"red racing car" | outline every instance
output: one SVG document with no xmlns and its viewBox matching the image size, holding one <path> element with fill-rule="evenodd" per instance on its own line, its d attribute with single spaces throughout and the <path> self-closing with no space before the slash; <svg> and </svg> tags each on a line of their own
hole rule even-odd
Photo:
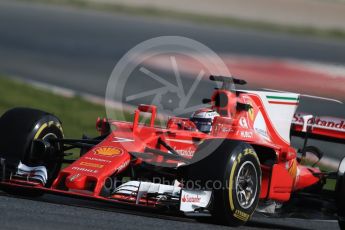
<svg viewBox="0 0 345 230">
<path fill-rule="evenodd" d="M 101 135 L 95 138 L 65 139 L 60 120 L 51 114 L 34 109 L 16 108 L 8 111 L 0 119 L 0 188 L 8 193 L 35 196 L 51 193 L 156 209 L 189 215 L 210 215 L 220 223 L 235 226 L 244 225 L 255 212 L 269 217 L 292 216 L 308 218 L 310 213 L 321 212 L 323 217 L 338 219 L 341 229 L 345 229 L 345 160 L 341 160 L 337 167 L 332 171 L 326 171 L 318 164 L 311 164 L 311 156 L 317 159 L 317 163 L 322 161 L 322 153 L 317 147 L 307 145 L 310 138 L 345 144 L 345 120 L 328 117 L 314 117 L 307 114 L 295 114 L 299 101 L 300 94 L 260 91 L 234 90 L 233 84 L 245 84 L 245 81 L 228 77 L 211 76 L 210 80 L 220 82 L 223 86 L 215 90 L 210 99 L 203 99 L 207 107 L 195 112 L 191 118 L 169 117 L 166 127 L 155 127 L 157 108 L 152 105 L 139 105 L 135 112 L 133 122 L 98 119 L 96 126 Z M 292 135 L 305 138 L 304 148 L 297 150 L 289 143 Z M 65 159 L 73 149 L 80 149 L 80 157 L 75 160 Z M 336 180 L 335 191 L 330 191 L 323 188 L 328 180 Z M 143 112 L 150 114 L 150 122 L 141 123 L 140 116 Z"/>
</svg>

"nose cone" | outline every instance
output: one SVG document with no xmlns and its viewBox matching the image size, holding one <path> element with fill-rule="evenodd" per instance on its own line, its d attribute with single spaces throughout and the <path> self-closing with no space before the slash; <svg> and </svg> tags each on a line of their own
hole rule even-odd
<svg viewBox="0 0 345 230">
<path fill-rule="evenodd" d="M 83 190 L 85 188 L 87 177 L 85 175 L 77 174 L 72 174 L 66 178 L 65 185 L 70 189 L 74 189 Z"/>
</svg>

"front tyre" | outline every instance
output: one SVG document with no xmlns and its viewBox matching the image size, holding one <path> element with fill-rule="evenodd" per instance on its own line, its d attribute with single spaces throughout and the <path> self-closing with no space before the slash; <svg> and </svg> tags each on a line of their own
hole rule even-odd
<svg viewBox="0 0 345 230">
<path fill-rule="evenodd" d="M 227 161 L 227 166 L 226 164 L 223 180 L 228 186 L 224 191 L 215 191 L 215 206 L 213 212 L 215 217 L 221 221 L 233 226 L 237 226 L 244 225 L 250 218 L 254 212 L 258 204 L 261 185 L 261 171 L 259 162 L 255 152 L 251 146 L 243 143 L 240 144 L 235 146 Z"/>
<path fill-rule="evenodd" d="M 45 166 L 47 170 L 48 176 L 45 186 L 49 188 L 56 177 L 61 167 L 63 159 L 63 150 L 61 145 L 52 143 L 54 151 L 47 153 L 32 153 L 32 145 L 34 140 L 41 140 L 49 142 L 52 139 L 59 139 L 63 138 L 63 132 L 61 124 L 58 118 L 51 114 L 39 110 L 27 108 L 15 108 L 6 112 L 0 119 L 0 149 L 1 157 L 5 158 L 8 161 L 19 163 L 20 162 L 28 166 L 34 167 L 37 166 Z M 37 196 L 42 194 L 42 192 L 33 190 L 34 191 L 25 190 L 15 191 L 17 190 L 7 187 L 9 188 L 3 188 L 6 192 L 18 195 Z"/>
<path fill-rule="evenodd" d="M 259 160 L 254 150 L 249 144 L 237 141 L 223 140 L 208 140 L 201 144 L 196 154 L 203 152 L 203 149 L 209 149 L 213 145 L 210 149 L 214 149 L 213 153 L 201 160 L 190 167 L 189 175 L 202 175 L 200 179 L 204 185 L 210 185 L 210 181 L 215 185 L 221 183 L 223 188 L 213 186 L 213 201 L 212 214 L 216 221 L 220 223 L 232 226 L 239 226 L 243 225 L 250 219 L 258 204 L 261 187 L 261 172 Z"/>
</svg>

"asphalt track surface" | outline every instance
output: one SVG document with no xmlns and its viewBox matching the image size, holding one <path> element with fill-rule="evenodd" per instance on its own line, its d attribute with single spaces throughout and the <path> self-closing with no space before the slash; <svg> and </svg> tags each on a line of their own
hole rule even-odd
<svg viewBox="0 0 345 230">
<path fill-rule="evenodd" d="M 50 195 L 46 195 L 41 198 L 32 199 L 28 198 L 9 196 L 5 194 L 0 194 L 0 208 L 2 211 L 0 218 L 0 229 L 61 229 L 65 230 L 106 229 L 140 229 L 144 230 L 167 229 L 210 229 L 221 230 L 230 229 L 230 227 L 214 224 L 209 219 L 188 218 L 180 216 L 174 216 L 156 213 L 150 213 L 144 210 L 140 210 L 122 207 L 116 207 L 102 203 Z M 256 217 L 245 226 L 236 228 L 242 230 L 246 229 L 250 230 L 273 229 L 291 230 L 326 229 L 338 229 L 336 221 L 316 221 L 293 219 L 269 219 Z"/>
<path fill-rule="evenodd" d="M 92 11 L 29 4 L 10 1 L 0 1 L 0 72 L 52 84 L 98 95 L 104 96 L 106 84 L 110 74 L 117 61 L 131 48 L 140 42 L 153 37 L 165 35 L 179 35 L 195 39 L 205 44 L 217 52 L 264 56 L 269 57 L 285 57 L 343 64 L 345 63 L 345 44 L 341 42 L 318 39 L 286 36 L 212 26 L 204 26 L 196 24 L 101 13 Z M 200 223 L 192 219 L 153 214 L 138 210 L 130 210 L 92 202 L 47 195 L 41 198 L 31 200 L 26 198 L 10 197 L 4 194 L 0 194 L 0 229 L 161 229 L 230 229 L 209 223 Z M 259 218 L 239 229 L 338 229 L 337 222 L 313 221 L 304 221 L 292 219 L 280 219 L 268 220 Z M 343 113 L 343 110 L 335 109 L 335 114 Z"/>
</svg>

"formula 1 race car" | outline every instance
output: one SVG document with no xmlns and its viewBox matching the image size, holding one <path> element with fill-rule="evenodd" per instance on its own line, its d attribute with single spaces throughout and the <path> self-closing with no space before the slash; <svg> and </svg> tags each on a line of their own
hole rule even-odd
<svg viewBox="0 0 345 230">
<path fill-rule="evenodd" d="M 341 144 L 345 144 L 345 120 L 331 117 L 314 117 L 308 114 L 295 114 L 300 98 L 300 94 L 262 91 L 234 90 L 233 84 L 246 84 L 243 80 L 220 76 L 211 76 L 210 80 L 217 82 L 223 86 L 215 89 L 211 98 L 202 100 L 209 107 L 202 112 L 211 112 L 212 117 L 194 117 L 193 119 L 174 117 L 168 119 L 166 127 L 155 127 L 157 108 L 153 105 L 139 105 L 135 112 L 133 122 L 116 121 L 108 119 L 98 119 L 95 126 L 101 135 L 95 138 L 65 139 L 60 120 L 51 114 L 34 109 L 22 108 L 15 108 L 6 112 L 0 119 L 0 186 L 3 191 L 13 194 L 37 196 L 47 193 L 59 194 L 141 207 L 146 207 L 169 212 L 180 213 L 192 216 L 209 215 L 220 223 L 235 226 L 244 225 L 255 212 L 270 217 L 291 216 L 311 219 L 310 213 L 320 212 L 322 217 L 339 220 L 340 229 L 345 229 L 345 159 L 341 160 L 335 169 L 326 171 L 321 164 L 314 164 L 308 156 L 316 157 L 318 163 L 322 162 L 322 154 L 318 147 L 307 145 L 309 138 L 319 139 Z M 290 145 L 291 135 L 305 138 L 304 147 L 298 150 Z M 75 160 L 67 159 L 72 149 L 80 149 L 80 157 Z M 324 186 L 328 180 L 336 180 L 335 190 L 325 190 Z M 141 113 L 150 114 L 149 123 L 141 123 Z M 209 125 L 204 130 L 201 125 Z"/>
</svg>

